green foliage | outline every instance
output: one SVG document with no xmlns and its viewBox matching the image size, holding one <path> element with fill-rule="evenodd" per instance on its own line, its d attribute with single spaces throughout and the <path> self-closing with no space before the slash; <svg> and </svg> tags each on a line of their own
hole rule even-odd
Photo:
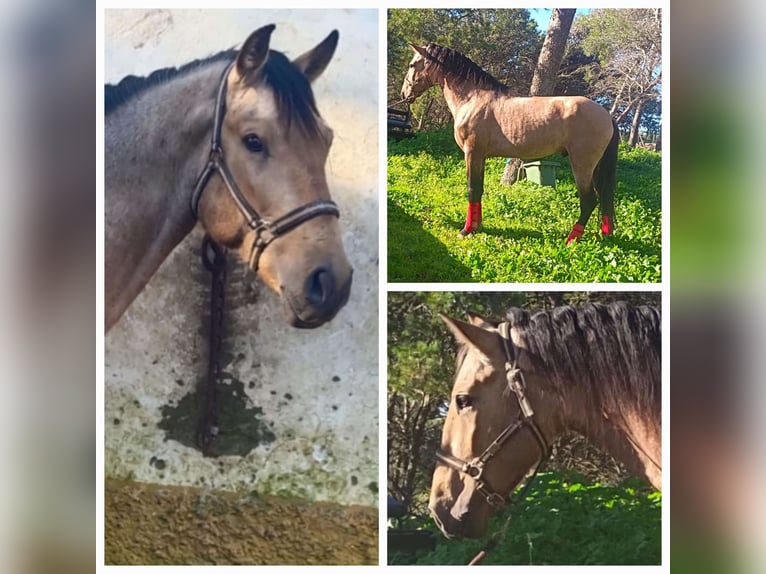
<svg viewBox="0 0 766 574">
<path fill-rule="evenodd" d="M 602 240 L 595 212 L 580 243 L 567 247 L 565 240 L 579 212 L 579 200 L 568 160 L 560 156 L 548 158 L 558 161 L 557 190 L 522 181 L 508 188 L 499 184 L 505 161 L 499 158 L 486 161 L 482 230 L 477 234 L 463 239 L 458 233 L 465 219 L 465 163 L 449 127 L 399 142 L 388 142 L 388 279 L 397 282 L 660 282 L 661 275 L 661 155 L 654 152 L 620 147 L 618 167 L 618 187 L 615 195 L 616 213 L 616 235 Z"/>
<path fill-rule="evenodd" d="M 587 31 L 582 40 L 582 48 L 586 54 L 595 56 L 603 62 L 612 58 L 627 47 L 641 46 L 647 49 L 661 49 L 661 43 L 659 17 L 654 9 L 598 9 L 582 15 L 576 21 L 575 28 Z"/>
<path fill-rule="evenodd" d="M 588 95 L 612 109 L 621 127 L 632 124 L 635 113 L 640 113 L 638 125 L 648 132 L 656 133 L 659 126 L 662 71 L 662 41 L 661 8 L 649 9 L 596 9 L 575 19 L 571 34 L 585 54 L 595 59 L 592 63 L 584 63 L 579 70 L 589 86 Z"/>
<path fill-rule="evenodd" d="M 432 552 L 417 556 L 389 555 L 389 564 L 455 565 L 466 564 L 485 546 L 490 536 L 508 526 L 496 548 L 490 552 L 482 563 L 486 565 L 608 565 L 659 564 L 661 560 L 661 494 L 646 486 L 644 482 L 632 480 L 616 486 L 607 486 L 587 482 L 573 473 L 559 472 L 539 473 L 525 500 L 515 502 L 512 507 L 495 514 L 490 520 L 489 533 L 481 540 L 448 540 L 438 531 L 430 518 L 425 516 L 410 521 L 406 527 L 433 530 L 437 535 L 437 548 Z"/>
<path fill-rule="evenodd" d="M 468 310 L 486 315 L 503 316 L 508 306 L 523 305 L 526 299 L 523 293 L 474 293 L 446 292 L 390 292 L 388 302 L 388 392 L 394 392 L 410 397 L 421 397 L 425 392 L 442 398 L 449 395 L 453 368 L 454 340 L 441 319 L 439 313 L 455 317 L 464 317 Z"/>
</svg>

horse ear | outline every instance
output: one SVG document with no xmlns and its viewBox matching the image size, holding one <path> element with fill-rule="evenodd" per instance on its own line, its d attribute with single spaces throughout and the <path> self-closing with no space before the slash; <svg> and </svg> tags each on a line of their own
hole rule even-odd
<svg viewBox="0 0 766 574">
<path fill-rule="evenodd" d="M 303 73 L 311 83 L 321 75 L 329 63 L 336 49 L 339 37 L 338 30 L 333 30 L 323 41 L 314 48 L 298 57 L 293 62 Z"/>
<path fill-rule="evenodd" d="M 448 317 L 440 313 L 441 320 L 442 319 L 459 342 L 470 346 L 489 358 L 491 350 L 497 346 L 498 342 L 498 334 L 494 331 L 490 331 L 483 327 Z"/>
<path fill-rule="evenodd" d="M 475 326 L 484 327 L 489 326 L 494 328 L 497 327 L 497 322 L 489 318 L 483 316 L 477 313 L 471 311 L 467 311 L 466 313 L 469 323 Z"/>
<path fill-rule="evenodd" d="M 427 56 L 427 53 L 425 47 L 419 46 L 410 42 L 408 42 L 408 44 L 413 50 L 424 58 L 428 57 Z"/>
<path fill-rule="evenodd" d="M 239 75 L 244 78 L 257 73 L 261 68 L 265 62 L 268 56 L 270 37 L 275 28 L 275 24 L 270 24 L 254 31 L 247 39 L 240 50 L 237 59 L 236 65 Z"/>
</svg>

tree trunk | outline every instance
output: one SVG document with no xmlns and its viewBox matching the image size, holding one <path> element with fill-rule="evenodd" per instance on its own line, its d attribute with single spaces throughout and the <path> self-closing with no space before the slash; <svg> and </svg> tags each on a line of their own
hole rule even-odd
<svg viewBox="0 0 766 574">
<path fill-rule="evenodd" d="M 417 131 L 422 131 L 425 121 L 429 113 L 433 103 L 435 99 L 431 98 L 428 103 L 421 116 L 418 122 Z"/>
<path fill-rule="evenodd" d="M 511 185 L 517 181 L 518 173 L 519 169 L 523 165 L 523 161 L 518 158 L 510 158 L 508 162 L 505 167 L 504 171 L 501 177 L 501 184 L 506 185 Z"/>
<path fill-rule="evenodd" d="M 546 35 L 535 70 L 529 92 L 529 96 L 540 96 L 553 95 L 556 81 L 564 54 L 566 43 L 576 10 L 572 9 L 557 9 L 552 11 Z M 506 165 L 501 181 L 505 186 L 515 183 L 522 160 L 513 157 Z"/>
<path fill-rule="evenodd" d="M 552 95 L 561 63 L 565 52 L 566 43 L 575 13 L 575 9 L 553 9 L 550 19 L 546 36 L 539 57 L 533 77 L 530 89 L 530 96 L 545 95 Z"/>
<path fill-rule="evenodd" d="M 630 148 L 635 147 L 638 140 L 640 122 L 644 107 L 645 102 L 642 98 L 637 104 L 635 109 L 630 132 L 629 138 L 627 143 Z"/>
<path fill-rule="evenodd" d="M 659 133 L 658 131 L 657 138 L 655 144 L 655 151 L 659 152 L 662 148 L 662 126 L 660 123 Z"/>
</svg>

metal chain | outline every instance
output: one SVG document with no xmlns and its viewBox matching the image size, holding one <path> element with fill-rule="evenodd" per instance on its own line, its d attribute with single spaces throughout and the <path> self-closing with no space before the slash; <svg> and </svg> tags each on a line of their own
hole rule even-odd
<svg viewBox="0 0 766 574">
<path fill-rule="evenodd" d="M 227 265 L 226 250 L 205 234 L 202 244 L 201 256 L 204 267 L 211 273 L 211 290 L 209 320 L 209 333 L 208 362 L 207 377 L 203 380 L 200 394 L 202 398 L 201 412 L 198 423 L 196 441 L 205 456 L 211 455 L 211 445 L 220 432 L 217 409 L 217 386 L 221 376 L 221 354 L 223 338 L 223 330 L 225 295 L 225 288 L 227 277 Z"/>
</svg>

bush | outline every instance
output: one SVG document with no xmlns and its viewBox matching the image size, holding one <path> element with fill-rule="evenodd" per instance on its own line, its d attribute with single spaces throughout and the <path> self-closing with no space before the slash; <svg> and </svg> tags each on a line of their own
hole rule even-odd
<svg viewBox="0 0 766 574">
<path fill-rule="evenodd" d="M 389 554 L 389 564 L 466 564 L 483 548 L 494 533 L 503 533 L 500 541 L 481 564 L 538 565 L 608 565 L 661 564 L 661 494 L 648 487 L 644 481 L 633 479 L 616 486 L 589 483 L 574 473 L 541 471 L 526 498 L 492 517 L 488 534 L 481 540 L 447 540 L 436 529 L 429 516 L 410 520 L 405 527 L 437 531 L 437 545 L 435 551 L 416 556 L 399 554 Z"/>
</svg>

